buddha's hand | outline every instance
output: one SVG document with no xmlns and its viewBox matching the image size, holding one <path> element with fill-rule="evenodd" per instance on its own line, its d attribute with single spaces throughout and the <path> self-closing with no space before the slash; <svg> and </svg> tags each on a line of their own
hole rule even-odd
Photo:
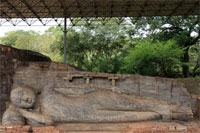
<svg viewBox="0 0 200 133">
<path fill-rule="evenodd" d="M 14 110 L 19 113 L 21 114 L 26 111 L 26 109 L 18 108 L 20 107 L 15 107 Z"/>
<path fill-rule="evenodd" d="M 25 109 L 19 108 L 15 109 L 20 113 L 22 114 L 27 112 L 27 110 Z"/>
<path fill-rule="evenodd" d="M 27 119 L 32 120 L 39 123 L 47 126 L 51 125 L 55 124 L 54 123 L 51 117 L 46 115 L 43 115 L 38 113 L 30 112 L 24 109 L 17 109 L 20 111 L 18 112 L 22 114 L 21 115 Z"/>
</svg>

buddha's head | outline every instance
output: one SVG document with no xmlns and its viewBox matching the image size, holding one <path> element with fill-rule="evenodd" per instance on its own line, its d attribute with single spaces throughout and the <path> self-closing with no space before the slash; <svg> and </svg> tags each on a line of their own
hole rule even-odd
<svg viewBox="0 0 200 133">
<path fill-rule="evenodd" d="M 23 87 L 19 86 L 14 88 L 13 89 L 11 92 L 11 102 L 15 105 L 21 108 L 29 108 L 33 107 L 34 104 L 36 99 L 36 94 L 34 90 L 34 89 L 27 87 Z"/>
</svg>

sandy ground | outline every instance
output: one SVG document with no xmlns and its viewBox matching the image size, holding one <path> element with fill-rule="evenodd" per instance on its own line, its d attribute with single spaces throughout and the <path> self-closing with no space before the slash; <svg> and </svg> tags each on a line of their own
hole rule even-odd
<svg viewBox="0 0 200 133">
<path fill-rule="evenodd" d="M 41 127 L 21 126 L 10 126 L 0 125 L 0 133 L 200 133 L 200 121 L 184 122 L 179 122 L 175 121 L 177 122 L 144 122 L 136 123 L 106 124 L 92 124 L 86 123 L 78 124 L 72 123 L 66 124 L 62 124 L 59 126 L 55 127 L 51 126 L 47 127 Z"/>
</svg>

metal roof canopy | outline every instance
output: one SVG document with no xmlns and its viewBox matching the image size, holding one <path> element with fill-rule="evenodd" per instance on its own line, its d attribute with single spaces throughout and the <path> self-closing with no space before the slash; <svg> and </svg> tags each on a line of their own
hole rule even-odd
<svg viewBox="0 0 200 133">
<path fill-rule="evenodd" d="M 39 20 L 42 18 L 61 18 L 68 17 L 66 18 L 87 17 L 130 17 L 153 16 L 170 16 L 185 15 L 183 16 L 192 15 L 200 15 L 200 0 L 0 0 L 0 18 L 5 18 L 9 19 L 14 18 L 20 18 L 24 19 L 29 18 L 36 18 Z"/>
<path fill-rule="evenodd" d="M 117 18 L 126 17 L 140 17 L 144 16 L 148 17 L 155 16 L 169 16 L 167 17 L 176 16 L 182 16 L 186 17 L 190 15 L 200 15 L 200 0 L 0 0 L 0 26 L 8 24 L 13 26 L 20 25 L 23 21 L 29 26 L 33 25 L 34 23 L 38 21 L 45 26 L 54 21 L 59 25 L 64 24 L 64 18 L 71 18 L 70 20 L 73 25 L 73 18 L 87 18 L 86 22 L 90 18 L 106 18 L 119 17 Z"/>
</svg>

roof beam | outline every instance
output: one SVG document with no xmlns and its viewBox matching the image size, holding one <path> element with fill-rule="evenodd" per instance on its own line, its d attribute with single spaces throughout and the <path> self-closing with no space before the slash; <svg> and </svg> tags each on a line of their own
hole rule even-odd
<svg viewBox="0 0 200 133">
<path fill-rule="evenodd" d="M 5 18 L 5 19 L 7 22 L 10 22 L 11 16 L 8 15 L 7 13 L 0 9 L 1 13 L 8 17 L 8 18 Z M 16 26 L 13 24 L 13 26 Z M 8 18 L 9 18 L 9 19 Z"/>
<path fill-rule="evenodd" d="M 27 22 L 29 21 L 27 21 L 25 16 L 12 4 L 7 0 L 5 1 L 7 4 L 9 9 L 14 10 L 15 10 L 15 14 L 20 17 L 21 17 L 21 18 L 28 26 L 32 25 Z M 13 23 L 12 23 L 15 27 L 17 25 Z"/>
<path fill-rule="evenodd" d="M 64 10 L 64 13 L 63 14 L 64 14 L 64 17 L 71 17 L 71 16 L 69 16 L 69 14 L 67 14 L 67 11 L 70 7 L 76 7 L 76 6 L 72 6 L 73 4 L 76 3 L 76 1 L 71 2 L 71 4 L 67 7 L 64 2 L 64 4 L 62 0 L 58 0 L 59 3 L 60 3 L 61 7 Z M 68 15 L 68 16 L 67 15 Z"/>
<path fill-rule="evenodd" d="M 158 1 L 152 0 L 0 0 L 0 9 L 5 12 L 1 14 L 0 18 L 8 18 L 5 13 L 12 18 L 18 18 L 22 20 L 31 24 L 27 18 L 34 18 L 44 23 L 41 24 L 47 24 L 47 21 L 41 18 L 46 18 L 57 21 L 59 17 L 60 18 L 69 17 L 67 18 L 74 17 L 72 18 L 81 17 L 87 17 L 85 18 L 94 17 L 134 17 L 139 18 L 143 16 L 169 16 L 165 18 L 173 16 L 177 16 L 181 15 L 186 17 L 190 15 L 199 15 L 198 7 L 200 7 L 199 0 L 156 0 Z"/>
<path fill-rule="evenodd" d="M 53 18 L 55 18 L 54 14 L 52 13 L 50 9 L 47 5 L 44 0 L 40 0 L 44 6 L 48 11 L 49 13 L 52 17 Z"/>
<path fill-rule="evenodd" d="M 15 14 L 18 16 L 21 16 L 22 20 L 25 21 L 25 16 L 17 9 L 16 8 L 16 7 L 11 4 L 8 0 L 4 1 L 8 4 L 8 8 L 12 9 L 10 10 L 15 10 Z"/>
<path fill-rule="evenodd" d="M 7 14 L 7 13 L 0 9 L 0 12 L 10 19 L 13 18 Z"/>
<path fill-rule="evenodd" d="M 41 2 L 48 11 L 48 12 L 57 24 L 58 24 L 59 26 L 58 21 L 55 17 L 53 13 L 52 13 L 50 9 L 47 5 L 44 0 L 40 0 Z"/>
<path fill-rule="evenodd" d="M 81 8 L 79 0 L 76 0 L 77 6 L 78 10 L 79 8 L 79 13 L 81 16 L 82 17 L 83 17 L 82 14 Z"/>
<path fill-rule="evenodd" d="M 33 9 L 32 6 L 27 3 L 26 0 L 22 0 L 22 1 L 26 6 L 36 17 L 42 24 L 42 25 L 46 26 L 45 25 L 42 20 L 38 15 Z"/>
<path fill-rule="evenodd" d="M 172 16 L 178 9 L 179 8 L 180 8 L 185 0 L 183 0 L 180 2 L 179 3 L 174 9 L 175 10 L 171 10 L 173 11 L 171 12 L 166 20 L 167 23 L 168 21 L 170 18 L 171 16 L 172 18 Z"/>
<path fill-rule="evenodd" d="M 180 8 L 185 0 L 183 0 L 175 7 L 174 11 L 173 9 L 172 11 L 169 15 L 170 18 L 178 9 L 179 8 Z"/>
<path fill-rule="evenodd" d="M 196 8 L 200 8 L 200 1 L 197 1 L 187 12 L 185 16 L 184 14 L 184 18 L 188 17 L 190 13 L 194 11 Z"/>
<path fill-rule="evenodd" d="M 113 1 L 111 1 L 110 12 L 111 16 L 110 16 L 111 18 L 113 14 L 113 10 L 114 6 Z"/>
<path fill-rule="evenodd" d="M 66 13 L 66 7 L 62 0 L 58 0 L 59 4 L 60 2 L 61 8 L 62 8 L 64 12 L 63 13 L 63 14 L 65 18 L 67 14 Z"/>
<path fill-rule="evenodd" d="M 156 16 L 158 16 L 162 9 L 165 5 L 166 4 L 166 0 L 164 0 L 162 4 L 160 5 L 159 10 L 155 12 Z"/>
<path fill-rule="evenodd" d="M 141 17 L 144 12 L 145 7 L 148 5 L 148 0 L 146 0 L 143 6 L 142 7 L 142 8 L 138 16 L 139 17 Z"/>
<path fill-rule="evenodd" d="M 144 12 L 144 10 L 148 3 L 148 0 L 146 0 L 143 6 L 142 7 L 141 11 L 140 11 L 138 16 L 137 17 L 135 21 L 136 24 L 137 22 Z"/>
<path fill-rule="evenodd" d="M 95 11 L 95 15 L 97 18 L 97 7 L 96 0 L 93 0 Z"/>
<path fill-rule="evenodd" d="M 129 0 L 126 4 L 126 8 L 125 17 L 129 16 L 127 14 L 129 13 L 131 5 L 131 2 Z M 134 0 L 133 1 L 134 3 Z"/>
</svg>

